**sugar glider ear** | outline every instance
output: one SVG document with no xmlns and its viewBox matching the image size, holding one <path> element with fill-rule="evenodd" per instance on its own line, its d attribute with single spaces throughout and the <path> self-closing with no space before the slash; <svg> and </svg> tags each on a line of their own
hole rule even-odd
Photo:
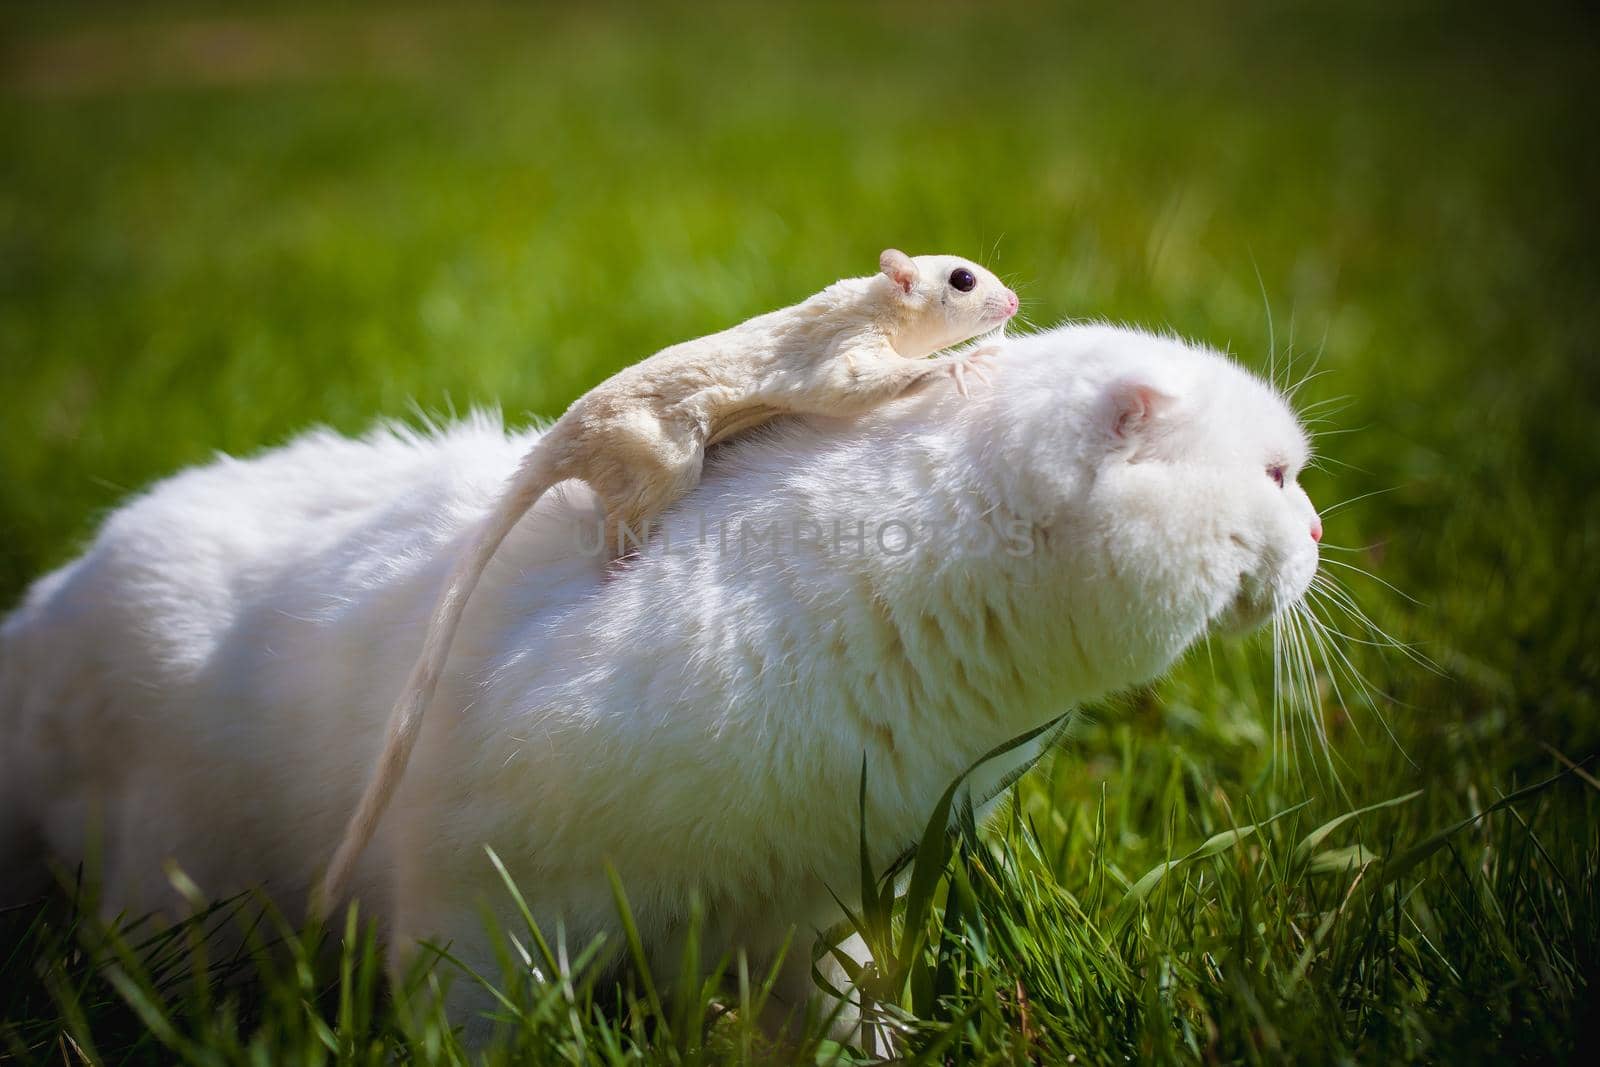
<svg viewBox="0 0 1600 1067">
<path fill-rule="evenodd" d="M 890 248 L 884 250 L 880 255 L 879 263 L 881 272 L 891 279 L 904 293 L 909 294 L 918 277 L 918 269 L 914 261 L 907 255 L 898 249 Z"/>
<path fill-rule="evenodd" d="M 1161 390 L 1142 377 L 1129 376 L 1114 381 L 1106 390 L 1104 407 L 1106 431 L 1116 440 L 1127 440 L 1138 436 L 1150 429 L 1175 402 L 1175 398 Z"/>
</svg>

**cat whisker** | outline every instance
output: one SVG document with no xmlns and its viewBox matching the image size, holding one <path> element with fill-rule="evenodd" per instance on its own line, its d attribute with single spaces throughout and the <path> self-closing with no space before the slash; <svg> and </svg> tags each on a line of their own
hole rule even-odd
<svg viewBox="0 0 1600 1067">
<path fill-rule="evenodd" d="M 1382 708 L 1373 696 L 1374 692 L 1383 697 L 1386 701 L 1401 707 L 1406 707 L 1405 701 L 1399 699 L 1378 686 L 1374 686 L 1360 671 L 1350 659 L 1338 646 L 1333 646 L 1333 651 L 1339 658 L 1349 678 L 1361 688 L 1371 710 L 1390 739 L 1406 760 L 1416 766 L 1416 761 L 1412 760 L 1410 753 L 1406 752 L 1405 747 L 1395 735 L 1394 730 L 1389 726 L 1389 722 L 1382 712 Z"/>
<path fill-rule="evenodd" d="M 1366 638 L 1346 632 L 1324 619 L 1318 619 L 1324 633 L 1336 637 L 1345 642 L 1380 649 L 1389 649 L 1393 647 L 1393 643 L 1387 640 Z"/>
<path fill-rule="evenodd" d="M 1315 747 L 1305 722 L 1306 716 L 1317 714 L 1313 687 L 1310 683 L 1305 653 L 1293 612 L 1283 612 L 1275 617 L 1274 630 L 1278 646 L 1278 668 L 1280 675 L 1274 691 L 1273 746 L 1274 759 L 1286 767 L 1293 766 L 1303 789 L 1305 785 L 1303 770 L 1293 757 L 1297 749 L 1295 741 L 1297 728 L 1309 748 Z"/>
<path fill-rule="evenodd" d="M 1292 404 L 1300 391 L 1312 381 L 1333 372 L 1333 368 L 1325 368 L 1307 374 L 1288 391 L 1286 399 Z"/>
<path fill-rule="evenodd" d="M 1347 616 L 1385 647 L 1398 651 L 1414 664 L 1441 677 L 1447 675 L 1444 670 L 1416 647 L 1396 638 L 1381 627 L 1357 604 L 1350 592 L 1341 585 L 1331 576 L 1320 574 L 1313 581 L 1311 590 L 1332 606 Z"/>
<path fill-rule="evenodd" d="M 1342 612 L 1365 628 L 1376 640 L 1363 640 L 1356 638 L 1347 638 L 1357 643 L 1398 651 L 1415 665 L 1440 677 L 1445 677 L 1447 673 L 1422 652 L 1395 639 L 1374 625 L 1359 609 L 1339 597 L 1344 591 L 1321 588 L 1315 591 L 1317 597 L 1332 609 Z"/>
<path fill-rule="evenodd" d="M 1300 413 L 1300 419 L 1303 426 L 1310 426 L 1337 423 L 1347 407 L 1340 407 L 1323 410 L 1318 410 L 1313 413 Z M 1330 431 L 1320 431 L 1325 434 Z"/>
<path fill-rule="evenodd" d="M 1341 666 L 1346 676 L 1356 687 L 1365 704 L 1376 708 L 1375 694 L 1393 703 L 1400 703 L 1397 698 L 1378 687 L 1366 681 L 1345 652 L 1331 639 L 1339 633 L 1314 614 L 1312 606 L 1316 601 L 1309 596 L 1305 605 L 1306 617 L 1319 648 L 1323 651 L 1325 664 L 1333 676 Z M 1332 677 L 1331 681 L 1337 686 L 1337 677 Z M 1344 709 L 1351 710 L 1347 702 Z"/>
<path fill-rule="evenodd" d="M 1314 439 L 1341 436 L 1349 434 L 1366 432 L 1371 429 L 1371 424 L 1365 424 L 1355 427 L 1347 427 L 1330 430 L 1320 430 L 1310 431 L 1310 436 Z M 1304 424 L 1310 426 L 1332 421 L 1331 417 L 1310 420 Z"/>
<path fill-rule="evenodd" d="M 1315 351 L 1312 355 L 1306 374 L 1295 384 L 1290 393 L 1291 398 L 1298 394 L 1301 389 L 1314 377 L 1327 372 L 1317 370 L 1326 351 L 1327 332 L 1325 327 L 1324 333 Z M 1291 346 L 1292 340 L 1293 319 L 1291 317 Z"/>
<path fill-rule="evenodd" d="M 1273 647 L 1272 751 L 1272 761 L 1275 775 L 1286 771 L 1293 750 L 1291 717 L 1299 699 L 1294 663 L 1291 657 L 1291 637 L 1287 632 L 1293 621 L 1283 612 L 1274 615 L 1272 627 Z"/>
<path fill-rule="evenodd" d="M 1367 469 L 1351 463 L 1326 456 L 1318 456 L 1319 463 L 1324 462 L 1331 463 L 1338 467 L 1357 473 L 1370 476 L 1372 472 Z M 1326 432 L 1323 436 L 1327 436 Z"/>
<path fill-rule="evenodd" d="M 1341 709 L 1348 711 L 1349 705 L 1338 685 L 1338 680 L 1331 668 L 1320 623 L 1305 600 L 1295 605 L 1296 619 L 1306 645 L 1308 662 L 1312 667 L 1312 673 L 1315 678 L 1316 652 L 1322 652 L 1322 676 L 1326 678 L 1334 700 Z M 1319 691 L 1318 706 L 1322 704 L 1321 696 Z"/>
<path fill-rule="evenodd" d="M 1284 393 L 1278 384 L 1277 365 L 1277 350 L 1271 304 L 1259 266 L 1251 252 L 1250 255 L 1251 262 L 1262 300 L 1268 336 L 1268 380 L 1275 390 Z"/>
<path fill-rule="evenodd" d="M 1270 762 L 1275 776 L 1281 768 L 1280 740 L 1283 727 L 1284 679 L 1283 624 L 1281 618 L 1274 616 L 1272 623 L 1272 691 L 1271 714 L 1271 751 Z"/>
<path fill-rule="evenodd" d="M 1381 541 L 1362 546 L 1340 545 L 1324 540 L 1319 544 L 1319 552 L 1331 551 L 1353 553 L 1370 553 L 1382 545 Z"/>
<path fill-rule="evenodd" d="M 1297 408 L 1297 413 L 1303 416 L 1324 407 L 1335 404 L 1342 404 L 1341 410 L 1352 405 L 1356 399 L 1355 395 L 1347 393 L 1321 399 Z"/>
<path fill-rule="evenodd" d="M 1400 753 L 1412 766 L 1418 766 L 1401 743 L 1388 722 L 1378 701 L 1374 698 L 1374 694 L 1380 695 L 1393 704 L 1404 706 L 1404 702 L 1371 683 L 1363 676 L 1350 659 L 1335 643 L 1329 641 L 1322 644 L 1325 654 L 1330 650 L 1337 659 L 1337 663 L 1342 665 L 1347 677 L 1360 689 L 1363 697 L 1387 735 Z M 1321 627 L 1323 622 L 1310 615 L 1313 625 Z"/>
<path fill-rule="evenodd" d="M 1432 606 L 1418 600 L 1374 573 L 1358 565 L 1339 560 L 1324 560 L 1324 562 L 1350 570 L 1360 574 L 1365 577 L 1377 582 L 1415 606 L 1430 609 Z M 1329 575 L 1329 581 L 1335 580 Z"/>
<path fill-rule="evenodd" d="M 1327 371 L 1317 371 L 1326 349 L 1328 331 L 1325 325 L 1323 334 L 1307 368 L 1306 373 L 1291 386 L 1281 390 L 1286 399 L 1292 402 L 1294 398 L 1309 381 Z M 1294 369 L 1294 346 L 1293 342 L 1294 318 L 1291 312 L 1290 333 L 1288 348 L 1289 358 L 1284 375 L 1286 380 L 1292 378 Z M 1319 405 L 1329 401 L 1318 401 Z M 1270 313 L 1269 315 L 1269 334 L 1270 332 Z M 1279 384 L 1274 380 L 1275 387 Z"/>
<path fill-rule="evenodd" d="M 1396 491 L 1405 487 L 1401 485 L 1396 485 L 1372 491 L 1341 501 L 1321 510 L 1321 517 L 1325 520 L 1330 516 L 1354 504 L 1370 498 Z"/>
<path fill-rule="evenodd" d="M 1273 702 L 1274 758 L 1288 762 L 1295 751 L 1294 735 L 1305 709 L 1314 704 L 1305 686 L 1305 674 L 1296 619 L 1292 608 L 1277 613 L 1274 617 L 1274 698 Z"/>
<path fill-rule="evenodd" d="M 1300 707 L 1299 724 L 1308 747 L 1319 753 L 1331 783 L 1343 793 L 1344 789 L 1322 713 L 1322 703 L 1316 683 L 1316 672 L 1311 638 L 1308 634 L 1308 624 L 1315 621 L 1305 612 L 1304 603 L 1297 603 L 1289 616 L 1299 647 L 1302 699 Z M 1335 683 L 1335 695 L 1342 707 L 1343 699 Z"/>
</svg>

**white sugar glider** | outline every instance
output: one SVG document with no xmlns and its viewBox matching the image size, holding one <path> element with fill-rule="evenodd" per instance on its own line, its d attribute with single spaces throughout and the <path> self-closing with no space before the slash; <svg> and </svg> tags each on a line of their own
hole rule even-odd
<svg viewBox="0 0 1600 1067">
<path fill-rule="evenodd" d="M 878 275 L 841 280 L 799 304 L 755 317 L 720 333 L 674 345 L 616 374 L 575 401 L 525 457 L 503 496 L 462 553 L 434 610 L 420 655 L 392 711 L 382 752 L 312 906 L 336 903 L 405 770 L 426 710 L 432 701 L 468 600 L 499 544 L 543 494 L 560 482 L 577 479 L 590 485 L 604 508 L 602 548 L 623 552 L 624 540 L 699 482 L 706 447 L 783 414 L 846 416 L 861 413 L 938 374 L 949 373 L 964 395 L 967 370 L 981 377 L 988 348 L 929 362 L 922 357 L 1001 327 L 1019 308 L 1018 296 L 989 271 L 968 260 L 945 255 L 911 257 L 894 248 L 880 254 Z"/>
</svg>

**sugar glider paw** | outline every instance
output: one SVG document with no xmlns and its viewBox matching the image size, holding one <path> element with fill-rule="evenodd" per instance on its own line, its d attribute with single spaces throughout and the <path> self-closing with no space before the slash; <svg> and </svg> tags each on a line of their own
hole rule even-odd
<svg viewBox="0 0 1600 1067">
<path fill-rule="evenodd" d="M 965 375 L 970 374 L 986 385 L 993 385 L 988 373 L 990 361 L 1000 353 L 999 345 L 985 345 L 948 358 L 946 371 L 952 378 L 959 394 L 965 397 L 970 395 Z"/>
</svg>

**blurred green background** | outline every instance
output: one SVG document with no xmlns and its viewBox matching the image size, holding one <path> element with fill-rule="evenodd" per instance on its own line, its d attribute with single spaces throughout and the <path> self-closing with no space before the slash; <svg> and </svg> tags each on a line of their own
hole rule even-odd
<svg viewBox="0 0 1600 1067">
<path fill-rule="evenodd" d="M 1371 708 L 1325 670 L 1320 692 L 1350 798 L 1369 801 L 1441 783 L 1411 830 L 1463 813 L 1553 767 L 1546 744 L 1578 759 L 1600 746 L 1600 629 L 1593 620 L 1600 581 L 1600 365 L 1595 212 L 1600 49 L 1581 9 L 1389 3 L 1083 7 L 922 1 L 884 4 L 739 4 L 292 8 L 220 14 L 197 7 L 7 5 L 0 28 L 0 603 L 77 550 L 109 508 L 152 480 L 214 454 L 261 449 L 317 422 L 356 432 L 376 419 L 498 405 L 513 422 L 555 413 L 608 373 L 671 343 L 801 298 L 838 276 L 870 272 L 883 245 L 978 257 L 1018 288 L 1033 324 L 1093 316 L 1175 330 L 1264 368 L 1270 356 L 1319 373 L 1300 396 L 1330 416 L 1307 487 L 1327 513 L 1329 558 L 1368 569 L 1406 593 L 1333 567 L 1382 626 L 1432 657 L 1443 673 L 1424 672 L 1392 650 L 1348 644 L 1353 664 L 1381 695 Z M 1240 797 L 1273 773 L 1264 650 L 1215 643 L 1153 690 L 1120 702 L 1032 803 L 1063 827 L 1107 785 L 1130 856 L 1159 858 L 1171 792 Z M 1312 778 L 1283 796 L 1329 793 Z M 1594 806 L 1579 801 L 1562 818 L 1592 819 Z"/>
</svg>

